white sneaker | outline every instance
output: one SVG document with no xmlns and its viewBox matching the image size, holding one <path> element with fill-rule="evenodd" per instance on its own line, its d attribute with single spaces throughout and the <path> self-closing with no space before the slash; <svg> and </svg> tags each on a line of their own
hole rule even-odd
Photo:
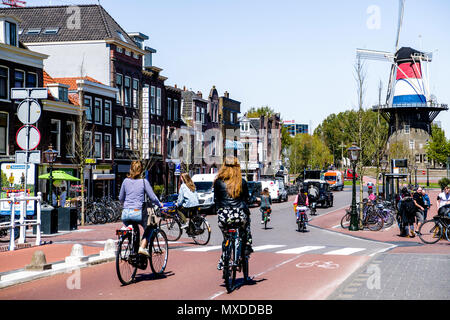
<svg viewBox="0 0 450 320">
<path fill-rule="evenodd" d="M 263 221 L 262 219 L 261 224 L 264 224 L 264 220 Z"/>
<path fill-rule="evenodd" d="M 140 247 L 139 248 L 138 253 L 141 254 L 148 256 L 150 256 L 148 249 Z"/>
<path fill-rule="evenodd" d="M 189 223 L 187 223 L 183 225 L 182 224 L 181 229 L 184 229 L 188 227 L 189 225 Z"/>
</svg>

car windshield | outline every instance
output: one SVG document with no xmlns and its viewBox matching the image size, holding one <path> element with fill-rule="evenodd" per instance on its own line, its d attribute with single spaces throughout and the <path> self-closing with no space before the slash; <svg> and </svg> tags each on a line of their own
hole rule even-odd
<svg viewBox="0 0 450 320">
<path fill-rule="evenodd" d="M 336 181 L 336 176 L 325 176 L 325 180 L 328 181 Z"/>
<path fill-rule="evenodd" d="M 213 182 L 194 182 L 194 183 L 196 187 L 196 191 L 199 192 L 208 192 L 212 191 L 213 186 Z"/>
</svg>

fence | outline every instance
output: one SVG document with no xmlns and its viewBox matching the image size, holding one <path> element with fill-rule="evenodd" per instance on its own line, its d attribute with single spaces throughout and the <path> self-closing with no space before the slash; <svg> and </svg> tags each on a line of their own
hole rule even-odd
<svg viewBox="0 0 450 320">
<path fill-rule="evenodd" d="M 20 234 L 19 238 L 18 243 L 21 244 L 25 243 L 26 233 L 26 227 L 29 226 L 36 225 L 36 245 L 41 245 L 41 203 L 42 201 L 41 192 L 38 192 L 38 197 L 22 197 L 24 196 L 0 199 L 0 202 L 9 202 L 11 210 L 11 214 L 10 221 L 6 222 L 0 223 L 0 229 L 10 229 L 10 239 L 9 250 L 12 251 L 15 249 L 15 228 L 19 226 L 20 228 Z M 26 219 L 27 201 L 37 201 L 36 210 L 36 219 Z M 20 218 L 17 220 L 15 216 L 15 205 L 18 201 L 20 205 Z"/>
</svg>

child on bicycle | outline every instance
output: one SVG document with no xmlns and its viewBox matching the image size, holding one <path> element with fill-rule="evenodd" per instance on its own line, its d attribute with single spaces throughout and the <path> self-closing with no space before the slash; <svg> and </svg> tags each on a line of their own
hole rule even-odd
<svg viewBox="0 0 450 320">
<path fill-rule="evenodd" d="M 260 210 L 262 214 L 262 217 L 261 224 L 264 224 L 264 220 L 265 212 L 267 212 L 268 217 L 268 221 L 270 221 L 271 207 L 270 207 L 272 203 L 269 192 L 269 188 L 265 188 L 262 193 L 261 196 L 261 203 Z"/>
</svg>

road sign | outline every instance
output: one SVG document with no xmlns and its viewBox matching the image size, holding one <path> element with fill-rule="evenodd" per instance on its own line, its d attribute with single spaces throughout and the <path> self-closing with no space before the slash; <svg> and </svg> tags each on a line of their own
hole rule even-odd
<svg viewBox="0 0 450 320">
<path fill-rule="evenodd" d="M 181 164 L 179 163 L 177 163 L 175 167 L 175 170 L 174 175 L 180 175 L 181 173 Z"/>
<path fill-rule="evenodd" d="M 41 136 L 39 130 L 34 126 L 22 126 L 17 133 L 16 138 L 16 142 L 19 147 L 24 150 L 33 150 L 39 145 Z M 28 149 L 27 147 L 27 132 L 29 136 L 29 140 Z"/>
<path fill-rule="evenodd" d="M 29 164 L 27 163 L 36 164 L 40 164 L 41 154 L 40 150 L 34 150 L 32 151 L 16 151 L 15 154 L 15 163 L 18 164 Z M 28 154 L 28 160 L 27 157 L 27 152 Z"/>
<path fill-rule="evenodd" d="M 36 123 L 39 119 L 41 115 L 41 108 L 37 101 L 33 100 L 25 100 L 20 103 L 20 104 L 17 109 L 17 115 L 20 121 L 25 124 L 32 124 Z"/>
<path fill-rule="evenodd" d="M 47 99 L 48 95 L 48 93 L 47 88 L 11 88 L 11 99 L 20 100 L 31 98 L 32 99 Z"/>
</svg>

